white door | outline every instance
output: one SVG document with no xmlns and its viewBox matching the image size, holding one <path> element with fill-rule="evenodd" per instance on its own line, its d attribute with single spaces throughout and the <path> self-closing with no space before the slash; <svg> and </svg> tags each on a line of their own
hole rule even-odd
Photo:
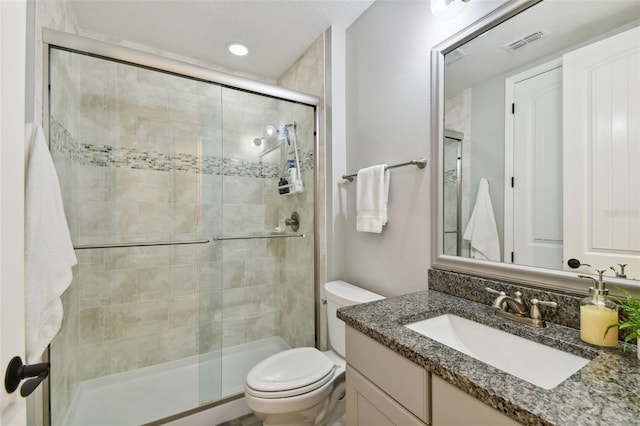
<svg viewBox="0 0 640 426">
<path fill-rule="evenodd" d="M 24 130 L 25 76 L 26 3 L 22 1 L 0 1 L 0 353 L 1 377 L 3 377 L 8 363 L 15 355 L 25 359 L 24 319 L 24 287 L 23 274 L 24 252 L 23 212 L 24 198 Z M 26 424 L 26 401 L 16 392 L 9 394 L 4 390 L 4 379 L 0 394 L 0 426 L 21 425 Z"/>
<path fill-rule="evenodd" d="M 628 264 L 626 271 L 629 278 L 640 279 L 640 58 L 640 26 L 564 55 L 564 130 L 565 150 L 564 154 L 565 210 L 565 259 L 575 258 L 598 269 L 607 269 L 618 264 Z"/>
<path fill-rule="evenodd" d="M 506 207 L 506 214 L 510 214 L 512 230 L 505 232 L 505 248 L 509 250 L 507 239 L 510 232 L 512 236 L 512 253 L 505 253 L 505 261 L 513 259 L 513 263 L 557 269 L 562 267 L 563 226 L 562 216 L 562 67 L 555 66 L 550 69 L 546 67 L 540 70 L 525 73 L 519 78 L 513 79 L 513 99 L 511 107 L 513 163 L 511 173 L 507 175 L 506 190 L 511 192 L 505 199 L 513 204 Z"/>
</svg>

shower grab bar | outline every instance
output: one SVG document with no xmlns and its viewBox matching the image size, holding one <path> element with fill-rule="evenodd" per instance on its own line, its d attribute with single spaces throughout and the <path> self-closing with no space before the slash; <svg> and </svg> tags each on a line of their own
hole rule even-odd
<svg viewBox="0 0 640 426">
<path fill-rule="evenodd" d="M 157 246 L 180 245 L 201 244 L 205 244 L 211 241 L 208 239 L 203 239 L 201 240 L 171 241 L 145 242 L 118 243 L 108 244 L 101 244 L 75 245 L 74 248 L 78 250 L 83 249 L 91 249 L 114 248 L 140 247 Z"/>
<path fill-rule="evenodd" d="M 270 234 L 266 235 L 257 235 L 235 236 L 223 236 L 212 238 L 216 241 L 233 240 L 260 239 L 284 238 L 298 238 L 305 237 L 305 234 Z"/>
<path fill-rule="evenodd" d="M 409 165 L 415 165 L 419 168 L 422 169 L 426 167 L 427 163 L 426 159 L 425 158 L 421 158 L 417 160 L 412 160 L 408 162 L 388 166 L 384 169 L 386 170 L 394 168 L 401 167 Z M 355 174 L 343 175 L 341 179 L 345 179 L 351 182 L 353 181 L 356 176 L 357 178 L 357 173 L 353 173 Z"/>
</svg>

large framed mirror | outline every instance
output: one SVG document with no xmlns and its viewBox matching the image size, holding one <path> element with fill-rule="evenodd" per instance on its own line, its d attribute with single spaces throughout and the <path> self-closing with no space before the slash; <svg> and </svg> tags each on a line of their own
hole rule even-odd
<svg viewBox="0 0 640 426">
<path fill-rule="evenodd" d="M 576 277 L 603 268 L 608 282 L 635 291 L 640 290 L 640 0 L 513 0 L 475 24 L 435 47 L 432 52 L 432 118 L 433 158 L 437 160 L 433 178 L 434 219 L 433 267 L 575 291 L 584 291 L 589 285 Z"/>
</svg>

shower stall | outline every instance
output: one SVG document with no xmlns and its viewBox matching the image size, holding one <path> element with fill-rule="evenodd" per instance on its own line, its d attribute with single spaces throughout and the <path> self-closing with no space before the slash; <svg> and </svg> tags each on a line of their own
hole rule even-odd
<svg viewBox="0 0 640 426">
<path fill-rule="evenodd" d="M 314 194 L 317 109 L 313 104 L 179 73 L 121 59 L 117 60 L 51 44 L 48 55 L 48 127 L 50 147 L 61 185 L 64 205 L 79 263 L 74 269 L 74 281 L 63 297 L 65 313 L 62 328 L 50 347 L 50 417 L 52 425 L 140 425 L 242 394 L 245 373 L 261 359 L 289 347 L 315 346 L 316 321 Z M 300 183 L 289 183 L 292 163 Z M 296 211 L 299 227 L 293 227 L 292 213 Z"/>
</svg>

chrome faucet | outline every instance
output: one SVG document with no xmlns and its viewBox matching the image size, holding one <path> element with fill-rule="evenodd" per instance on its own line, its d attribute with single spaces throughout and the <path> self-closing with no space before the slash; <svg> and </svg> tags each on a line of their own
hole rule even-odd
<svg viewBox="0 0 640 426">
<path fill-rule="evenodd" d="M 516 292 L 514 297 L 506 295 L 501 295 L 496 298 L 493 303 L 493 307 L 501 310 L 502 311 L 509 312 L 515 315 L 522 316 L 527 316 L 528 310 L 526 304 L 522 301 L 520 292 Z M 506 309 L 504 308 L 504 304 L 506 304 Z"/>
<path fill-rule="evenodd" d="M 608 268 L 612 270 L 613 270 L 617 278 L 626 278 L 625 269 L 625 267 L 628 265 L 626 264 L 618 264 L 618 265 L 620 268 L 620 272 L 614 267 L 612 266 Z"/>
<path fill-rule="evenodd" d="M 514 292 L 514 297 L 508 296 L 505 292 L 496 290 L 486 287 L 485 290 L 491 293 L 498 294 L 498 297 L 494 300 L 492 305 L 495 309 L 496 315 L 516 321 L 520 323 L 527 324 L 535 327 L 542 328 L 546 326 L 546 324 L 542 317 L 542 313 L 539 307 L 541 305 L 553 307 L 557 307 L 557 302 L 541 301 L 533 297 L 527 306 L 522 297 L 522 293 L 518 291 Z"/>
</svg>

